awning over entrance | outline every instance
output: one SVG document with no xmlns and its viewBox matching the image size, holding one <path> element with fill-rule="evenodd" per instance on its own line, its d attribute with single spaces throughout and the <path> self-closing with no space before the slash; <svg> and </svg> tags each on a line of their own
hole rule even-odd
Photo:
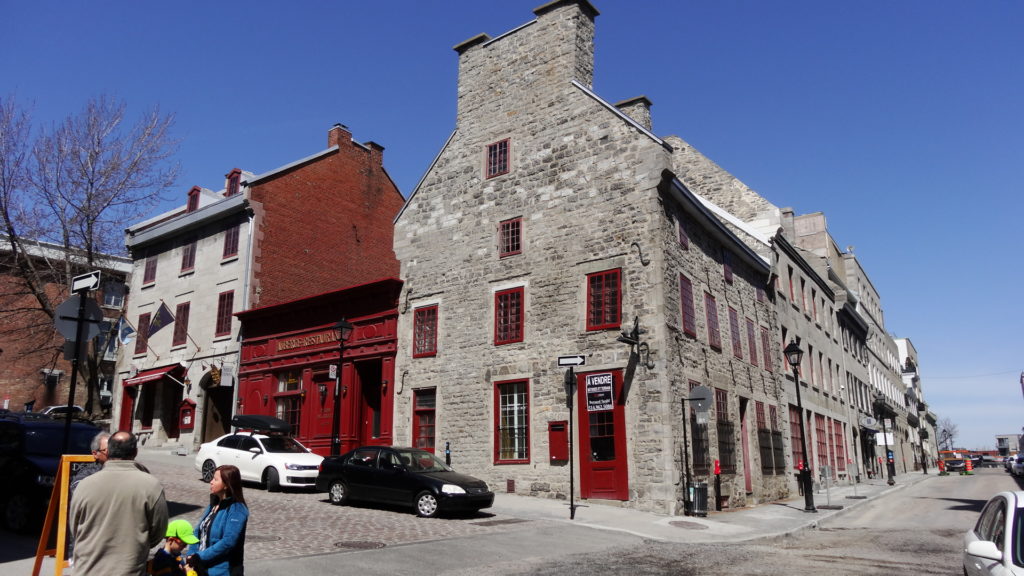
<svg viewBox="0 0 1024 576">
<path fill-rule="evenodd" d="M 168 377 L 180 384 L 182 383 L 180 379 L 182 371 L 184 373 L 184 367 L 179 363 L 167 366 L 148 370 L 140 372 L 134 377 L 123 380 L 123 386 L 129 387 L 159 380 Z"/>
</svg>

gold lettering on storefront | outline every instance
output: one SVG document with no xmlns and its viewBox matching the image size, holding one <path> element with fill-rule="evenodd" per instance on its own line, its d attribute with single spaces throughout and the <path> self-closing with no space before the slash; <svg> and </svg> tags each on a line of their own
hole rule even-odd
<svg viewBox="0 0 1024 576">
<path fill-rule="evenodd" d="M 277 352 L 321 344 L 336 343 L 336 335 L 332 332 L 323 333 L 277 341 Z"/>
</svg>

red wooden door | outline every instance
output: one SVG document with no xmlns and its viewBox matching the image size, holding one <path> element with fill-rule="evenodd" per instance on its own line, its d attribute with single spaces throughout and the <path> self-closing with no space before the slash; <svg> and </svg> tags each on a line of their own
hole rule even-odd
<svg viewBox="0 0 1024 576">
<path fill-rule="evenodd" d="M 577 374 L 577 386 L 579 434 L 579 453 L 581 498 L 628 500 L 628 468 L 626 456 L 625 420 L 624 399 L 622 395 L 622 370 Z"/>
</svg>

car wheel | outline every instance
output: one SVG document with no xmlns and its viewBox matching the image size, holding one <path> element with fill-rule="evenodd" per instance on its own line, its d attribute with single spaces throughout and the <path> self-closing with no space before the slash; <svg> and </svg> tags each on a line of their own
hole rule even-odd
<svg viewBox="0 0 1024 576">
<path fill-rule="evenodd" d="M 264 473 L 263 478 L 263 482 L 268 492 L 276 492 L 281 490 L 279 475 L 278 471 L 274 468 L 267 468 Z"/>
<path fill-rule="evenodd" d="M 335 505 L 343 505 L 347 503 L 349 494 L 348 493 L 347 486 L 343 481 L 335 480 L 329 485 L 328 492 L 329 501 Z"/>
<path fill-rule="evenodd" d="M 7 528 L 13 532 L 23 534 L 31 531 L 33 523 L 32 519 L 33 505 L 32 499 L 28 495 L 21 492 L 16 492 L 7 499 L 3 511 L 4 523 Z"/>
<path fill-rule="evenodd" d="M 428 518 L 432 518 L 437 516 L 439 510 L 438 501 L 435 495 L 428 491 L 422 491 L 416 498 L 415 504 L 417 513 L 420 517 Z"/>
<path fill-rule="evenodd" d="M 201 477 L 203 482 L 209 482 L 213 479 L 214 473 L 217 467 L 216 463 L 209 459 L 203 462 L 201 471 L 202 475 Z"/>
</svg>

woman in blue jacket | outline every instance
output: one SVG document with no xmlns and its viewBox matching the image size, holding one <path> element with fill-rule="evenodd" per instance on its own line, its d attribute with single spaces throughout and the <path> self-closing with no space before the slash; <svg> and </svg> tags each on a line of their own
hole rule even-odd
<svg viewBox="0 0 1024 576">
<path fill-rule="evenodd" d="M 244 542 L 249 512 L 244 499 L 239 469 L 232 465 L 222 465 L 215 470 L 210 485 L 210 502 L 194 532 L 200 543 L 191 547 L 187 561 L 190 566 L 205 568 L 209 576 L 243 576 Z"/>
</svg>

